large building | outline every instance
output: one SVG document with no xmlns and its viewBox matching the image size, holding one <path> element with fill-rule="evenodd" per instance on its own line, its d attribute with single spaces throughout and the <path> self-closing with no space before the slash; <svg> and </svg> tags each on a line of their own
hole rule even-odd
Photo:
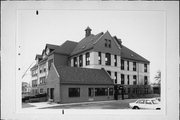
<svg viewBox="0 0 180 120">
<path fill-rule="evenodd" d="M 94 88 L 94 96 L 98 96 L 96 92 L 99 87 L 103 88 L 102 92 L 103 96 L 114 94 L 112 95 L 115 96 L 122 93 L 129 97 L 145 94 L 149 93 L 150 88 L 149 83 L 149 66 L 150 62 L 146 59 L 141 56 L 123 45 L 121 39 L 111 35 L 108 31 L 104 33 L 102 32 L 95 35 L 91 34 L 91 30 L 88 26 L 85 30 L 85 37 L 81 40 L 79 42 L 67 41 L 60 46 L 56 45 L 46 44 L 45 49 L 43 50 L 41 55 L 36 55 L 35 60 L 37 61 L 35 65 L 31 68 L 32 76 L 32 93 L 37 94 L 48 93 L 49 98 L 53 98 L 57 102 L 61 102 L 65 98 L 70 94 L 70 86 L 74 84 L 77 88 L 72 89 L 78 91 L 78 95 L 81 93 L 80 97 L 76 100 L 70 100 L 67 102 L 71 102 L 86 101 L 91 100 L 92 96 L 88 97 L 89 92 L 91 91 L 90 88 Z M 85 70 L 91 77 L 91 79 L 87 78 L 84 74 Z M 92 100 L 108 100 L 105 98 L 96 98 L 96 97 Z M 68 74 L 63 74 L 61 71 L 64 70 L 68 72 Z M 104 75 L 107 79 L 102 78 L 104 77 L 101 75 L 106 73 L 108 75 Z M 114 87 L 113 91 L 110 91 L 112 87 L 112 83 Z M 67 82 L 66 87 L 62 81 Z M 88 86 L 90 85 L 93 87 L 82 87 L 84 86 Z M 56 78 L 52 77 L 53 73 Z M 109 96 L 111 97 L 107 99 L 112 99 L 113 97 Z M 77 74 L 73 76 L 74 72 Z M 96 83 L 92 81 L 97 80 Z M 117 88 L 124 88 L 121 90 Z M 82 88 L 83 93 L 80 92 Z M 61 78 L 62 75 L 65 78 Z M 64 79 L 68 76 L 68 79 Z M 94 74 L 97 72 L 97 75 Z M 63 97 L 64 94 L 66 97 Z M 94 79 L 92 76 L 94 75 Z M 90 89 L 83 89 L 88 88 Z"/>
</svg>

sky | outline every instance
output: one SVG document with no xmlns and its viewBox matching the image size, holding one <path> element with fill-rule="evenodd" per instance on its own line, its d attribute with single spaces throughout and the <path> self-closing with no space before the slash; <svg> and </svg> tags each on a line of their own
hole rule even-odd
<svg viewBox="0 0 180 120">
<path fill-rule="evenodd" d="M 158 70 L 163 71 L 163 67 L 165 48 L 166 25 L 165 16 L 162 11 L 130 11 L 108 10 L 38 10 L 39 14 L 36 16 L 36 10 L 21 10 L 18 12 L 17 37 L 20 42 L 21 46 L 21 58 L 22 76 L 27 69 L 32 63 L 35 64 L 35 54 L 41 54 L 43 49 L 45 48 L 46 43 L 60 45 L 68 40 L 79 42 L 85 35 L 85 29 L 89 26 L 92 30 L 92 34 L 97 34 L 101 32 L 105 32 L 108 30 L 112 36 L 116 36 L 122 40 L 122 44 L 144 57 L 150 61 L 150 81 L 153 82 L 156 74 Z M 28 71 L 22 81 L 30 81 L 30 72 Z"/>
</svg>

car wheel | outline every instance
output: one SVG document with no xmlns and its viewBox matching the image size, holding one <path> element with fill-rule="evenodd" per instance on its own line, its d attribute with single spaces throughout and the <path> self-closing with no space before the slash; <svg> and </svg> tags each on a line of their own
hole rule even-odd
<svg viewBox="0 0 180 120">
<path fill-rule="evenodd" d="M 133 109 L 139 109 L 139 107 L 138 106 L 134 106 Z"/>
</svg>

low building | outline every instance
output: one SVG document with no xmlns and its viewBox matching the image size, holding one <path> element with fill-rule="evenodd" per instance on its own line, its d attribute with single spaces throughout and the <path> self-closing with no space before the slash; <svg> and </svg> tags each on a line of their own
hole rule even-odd
<svg viewBox="0 0 180 120">
<path fill-rule="evenodd" d="M 97 101 L 110 100 L 114 99 L 113 94 L 114 89 L 114 85 L 113 81 L 108 74 L 104 69 L 97 69 L 83 68 L 71 67 L 63 66 L 55 67 L 53 63 L 49 72 L 47 79 L 47 84 L 46 86 L 49 99 L 51 99 L 55 102 L 62 103 L 71 103 L 78 102 Z"/>
</svg>

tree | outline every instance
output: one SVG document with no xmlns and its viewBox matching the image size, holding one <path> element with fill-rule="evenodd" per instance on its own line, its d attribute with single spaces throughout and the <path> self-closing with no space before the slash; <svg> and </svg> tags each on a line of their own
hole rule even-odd
<svg viewBox="0 0 180 120">
<path fill-rule="evenodd" d="M 162 71 L 158 70 L 156 76 L 154 77 L 156 84 L 160 85 L 161 83 L 161 72 Z"/>
</svg>

